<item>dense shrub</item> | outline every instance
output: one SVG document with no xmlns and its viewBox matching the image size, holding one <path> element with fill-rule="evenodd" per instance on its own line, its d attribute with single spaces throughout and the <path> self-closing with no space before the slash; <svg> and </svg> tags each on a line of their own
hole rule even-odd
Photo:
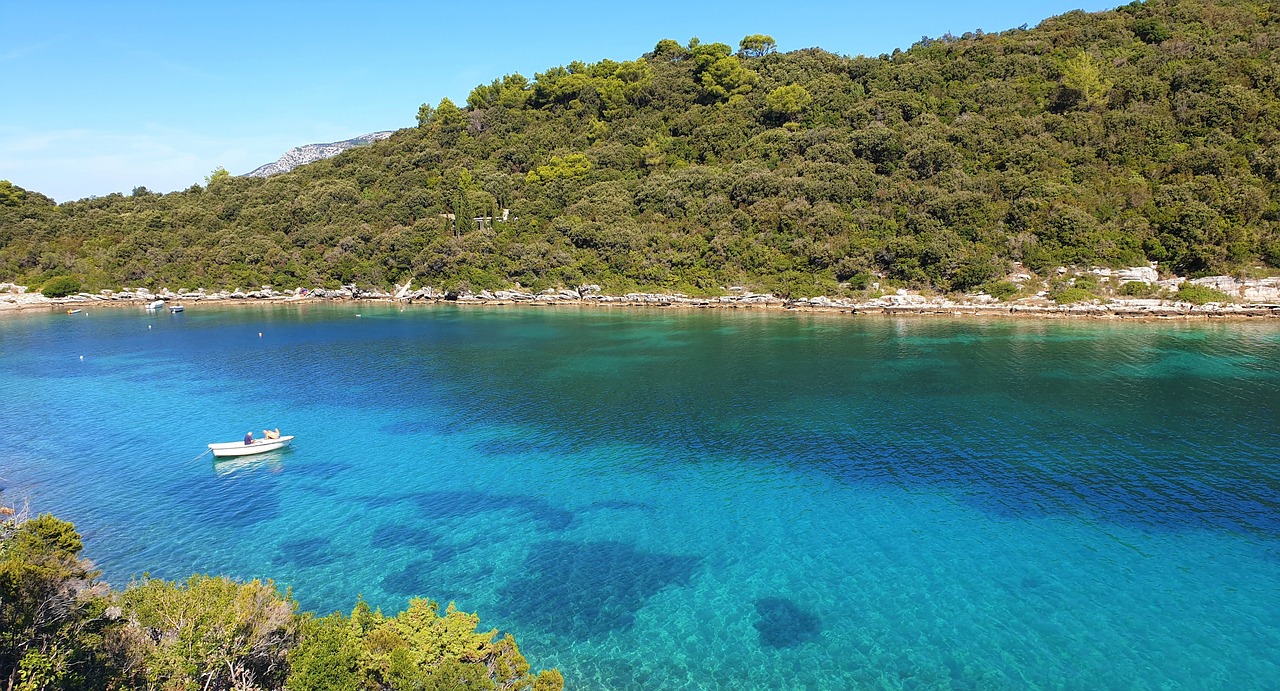
<svg viewBox="0 0 1280 691">
<path fill-rule="evenodd" d="M 479 617 L 448 607 L 442 615 L 434 602 L 414 598 L 404 612 L 389 618 L 359 602 L 351 617 L 297 615 L 297 602 L 269 581 L 238 582 L 227 578 L 196 575 L 181 583 L 147 578 L 116 592 L 97 582 L 91 564 L 80 557 L 82 542 L 73 525 L 45 514 L 29 520 L 0 503 L 0 688 L 30 690 L 103 691 L 114 689 L 290 690 L 499 689 L 506 691 L 560 691 L 564 678 L 555 670 L 533 674 L 511 636 L 478 630 Z"/>
<path fill-rule="evenodd" d="M 983 290 L 989 295 L 998 300 L 1006 300 L 1019 292 L 1019 287 L 1014 283 L 1007 281 L 991 281 L 983 285 Z"/>
<path fill-rule="evenodd" d="M 73 276 L 64 275 L 54 277 L 45 282 L 40 291 L 45 296 L 51 298 L 58 298 L 65 297 L 80 292 L 81 288 L 81 283 L 79 279 Z"/>
<path fill-rule="evenodd" d="M 1118 291 L 1120 295 L 1127 297 L 1137 297 L 1142 298 L 1155 297 L 1160 293 L 1160 289 L 1156 286 L 1140 281 L 1131 281 L 1121 285 Z"/>
<path fill-rule="evenodd" d="M 1174 297 L 1178 300 L 1191 303 L 1195 305 L 1202 305 L 1208 303 L 1228 303 L 1233 301 L 1230 295 L 1218 290 L 1197 284 L 1187 282 L 1180 285 Z"/>
</svg>

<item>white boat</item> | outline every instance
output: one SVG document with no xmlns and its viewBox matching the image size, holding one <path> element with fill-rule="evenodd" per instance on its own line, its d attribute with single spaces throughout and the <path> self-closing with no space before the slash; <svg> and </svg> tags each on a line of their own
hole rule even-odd
<svg viewBox="0 0 1280 691">
<path fill-rule="evenodd" d="M 156 310 L 161 309 L 165 307 L 165 302 L 162 300 L 156 300 L 146 305 L 144 309 L 151 310 Z"/>
<path fill-rule="evenodd" d="M 184 311 L 184 306 L 180 305 L 169 306 L 170 313 L 178 313 Z"/>
<path fill-rule="evenodd" d="M 254 439 L 251 443 L 247 444 L 242 441 L 221 443 L 212 443 L 207 445 L 215 457 L 246 456 L 279 449 L 289 445 L 294 436 L 290 435 L 271 439 L 264 438 Z"/>
</svg>

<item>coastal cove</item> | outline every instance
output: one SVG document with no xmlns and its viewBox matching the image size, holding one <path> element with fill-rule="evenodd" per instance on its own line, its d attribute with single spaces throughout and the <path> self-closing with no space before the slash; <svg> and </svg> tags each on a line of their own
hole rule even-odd
<svg viewBox="0 0 1280 691">
<path fill-rule="evenodd" d="M 0 430 L 0 468 L 5 496 L 74 521 L 105 578 L 118 586 L 144 571 L 168 579 L 199 572 L 275 579 L 317 613 L 349 608 L 357 595 L 390 612 L 418 594 L 480 613 L 482 625 L 512 632 L 534 668 L 559 667 L 569 688 L 1009 688 L 1042 687 L 1263 689 L 1280 676 L 1280 331 L 1275 321 L 1137 321 L 1018 319 L 850 319 L 839 313 L 739 309 L 488 309 L 312 299 L 199 304 L 181 314 L 91 308 L 75 316 L 28 308 L 0 318 L 0 394 L 21 408 Z M 296 437 L 292 449 L 229 464 L 196 457 L 208 443 L 275 426 Z"/>
</svg>

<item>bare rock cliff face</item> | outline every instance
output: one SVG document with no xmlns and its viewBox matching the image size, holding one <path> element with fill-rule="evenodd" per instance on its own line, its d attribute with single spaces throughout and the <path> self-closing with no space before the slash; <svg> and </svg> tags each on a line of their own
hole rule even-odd
<svg viewBox="0 0 1280 691">
<path fill-rule="evenodd" d="M 306 145 L 291 149 L 281 156 L 279 160 L 262 166 L 245 175 L 251 177 L 265 177 L 289 171 L 298 166 L 334 156 L 348 149 L 369 144 L 389 137 L 394 131 L 381 131 L 338 142 Z"/>
</svg>

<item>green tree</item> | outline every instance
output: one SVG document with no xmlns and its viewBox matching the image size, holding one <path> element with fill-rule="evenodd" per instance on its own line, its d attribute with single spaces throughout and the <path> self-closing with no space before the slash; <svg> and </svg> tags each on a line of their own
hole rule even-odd
<svg viewBox="0 0 1280 691">
<path fill-rule="evenodd" d="M 739 44 L 739 54 L 746 57 L 762 57 L 776 52 L 776 43 L 772 37 L 764 34 L 754 34 L 744 37 Z"/>
<path fill-rule="evenodd" d="M 509 635 L 496 639 L 497 631 L 479 632 L 477 615 L 457 611 L 451 604 L 442 615 L 436 602 L 414 598 L 405 611 L 389 618 L 360 601 L 349 618 L 337 614 L 304 623 L 299 644 L 290 654 L 291 672 L 285 687 L 290 691 L 305 691 L 340 688 L 407 689 L 498 689 L 514 691 L 560 691 L 564 680 L 556 670 L 530 675 L 529 666 Z"/>
<path fill-rule="evenodd" d="M 295 615 L 296 603 L 269 581 L 236 582 L 226 578 L 196 575 L 181 583 L 147 578 L 128 587 L 118 598 L 127 623 L 114 635 L 113 646 L 135 663 L 124 668 L 137 670 L 132 683 L 145 683 L 170 688 L 230 688 L 279 687 L 285 673 L 285 656 L 296 635 Z"/>
<path fill-rule="evenodd" d="M 563 156 L 552 156 L 547 164 L 538 166 L 526 173 L 526 182 L 532 184 L 566 178 L 580 178 L 586 175 L 591 169 L 591 164 L 584 154 L 574 153 Z"/>
<path fill-rule="evenodd" d="M 770 115 L 783 120 L 792 120 L 801 114 L 813 100 L 811 93 L 802 85 L 792 84 L 778 87 L 767 95 L 765 101 L 767 111 Z"/>
<path fill-rule="evenodd" d="M 1133 26 L 1134 33 L 1144 42 L 1150 44 L 1158 44 L 1172 37 L 1172 33 L 1159 19 L 1149 17 L 1136 20 Z"/>
<path fill-rule="evenodd" d="M 691 45 L 691 51 L 695 64 L 695 73 L 701 87 L 703 98 L 711 102 L 723 101 L 734 95 L 742 95 L 750 92 L 758 80 L 758 75 L 753 71 L 745 67 L 733 54 L 729 46 L 722 43 L 699 44 Z"/>
<path fill-rule="evenodd" d="M 231 176 L 225 167 L 219 166 L 212 171 L 209 175 L 204 178 L 207 186 L 212 187 L 216 184 L 220 184 L 230 179 Z"/>
<path fill-rule="evenodd" d="M 420 128 L 426 128 L 431 121 L 435 111 L 429 104 L 425 103 L 420 105 L 416 118 L 417 126 Z"/>
<path fill-rule="evenodd" d="M 1087 52 L 1082 51 L 1067 61 L 1063 68 L 1062 81 L 1063 95 L 1059 99 L 1071 105 L 1082 104 L 1087 107 L 1100 107 L 1113 84 L 1103 76 L 1100 62 Z"/>
<path fill-rule="evenodd" d="M 359 629 L 347 618 L 339 614 L 318 618 L 305 618 L 299 626 L 299 639 L 297 645 L 288 652 L 289 674 L 285 687 L 289 691 L 328 691 L 338 689 L 358 689 L 363 687 L 366 677 L 362 664 L 362 644 Z"/>
<path fill-rule="evenodd" d="M 673 61 L 683 59 L 689 55 L 689 50 L 678 42 L 672 39 L 662 39 L 656 45 L 653 51 L 654 58 Z"/>
<path fill-rule="evenodd" d="M 45 297 L 54 298 L 58 298 L 65 297 L 80 292 L 81 288 L 81 282 L 77 277 L 64 275 L 54 277 L 45 282 L 40 291 Z"/>
<path fill-rule="evenodd" d="M 81 559 L 82 542 L 73 525 L 47 514 L 25 521 L 14 520 L 9 509 L 0 528 L 0 677 L 8 689 L 18 687 L 35 689 L 70 688 L 82 683 L 87 664 L 81 636 L 85 629 L 85 613 L 89 605 L 89 591 L 97 574 L 88 561 Z"/>
<path fill-rule="evenodd" d="M 25 198 L 25 190 L 14 185 L 9 180 L 0 180 L 0 206 L 16 206 Z"/>
</svg>

